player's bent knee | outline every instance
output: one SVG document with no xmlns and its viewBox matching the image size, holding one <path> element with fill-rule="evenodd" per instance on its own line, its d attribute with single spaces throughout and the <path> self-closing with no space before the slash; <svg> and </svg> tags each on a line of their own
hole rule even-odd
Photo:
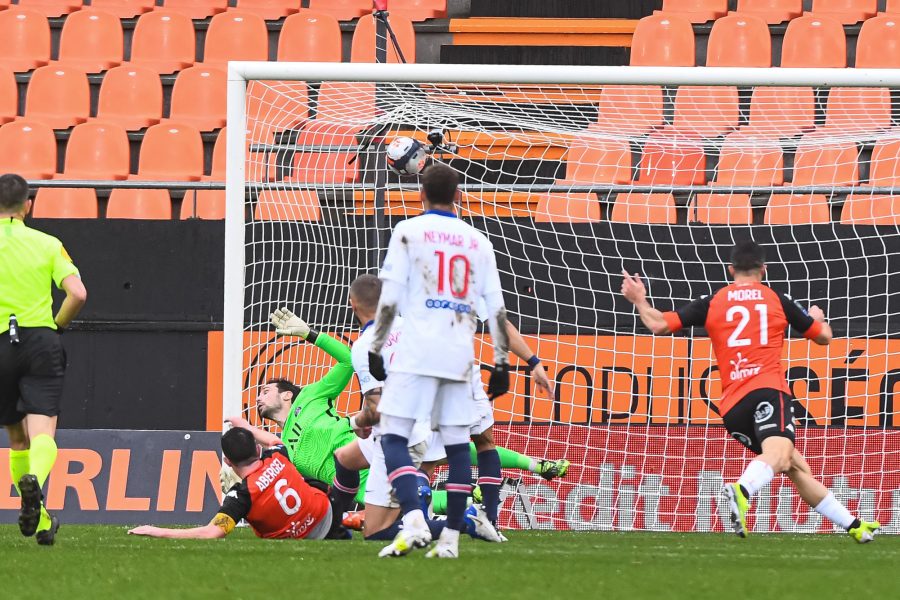
<svg viewBox="0 0 900 600">
<path fill-rule="evenodd" d="M 777 436 L 772 436 L 762 441 L 763 455 L 776 473 L 787 473 L 792 467 L 792 457 L 794 453 L 794 447 L 793 442 L 790 438 Z"/>
<path fill-rule="evenodd" d="M 489 430 L 479 434 L 472 435 L 471 439 L 476 448 L 479 453 L 492 450 L 496 447 L 490 430 Z"/>
</svg>

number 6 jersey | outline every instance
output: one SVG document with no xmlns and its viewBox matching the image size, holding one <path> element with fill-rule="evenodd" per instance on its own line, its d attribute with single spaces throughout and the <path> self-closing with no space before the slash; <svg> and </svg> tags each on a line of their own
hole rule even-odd
<svg viewBox="0 0 900 600">
<path fill-rule="evenodd" d="M 431 210 L 421 215 L 398 223 L 393 232 L 384 264 L 379 276 L 382 280 L 395 282 L 406 288 L 398 309 L 404 317 L 401 335 L 390 368 L 392 372 L 406 372 L 458 381 L 470 380 L 474 361 L 474 336 L 477 324 L 476 303 L 479 298 L 484 298 L 489 311 L 502 309 L 502 291 L 493 248 L 486 236 L 450 212 Z"/>
<path fill-rule="evenodd" d="M 685 327 L 704 326 L 710 337 L 718 364 L 722 387 L 722 395 L 718 412 L 723 416 L 748 393 L 756 389 L 769 388 L 790 393 L 782 365 L 783 342 L 785 330 L 788 324 L 808 338 L 816 338 L 821 331 L 821 324 L 813 319 L 804 309 L 790 298 L 760 283 L 735 283 L 719 290 L 711 296 L 704 296 L 672 312 L 662 313 L 672 333 Z"/>
</svg>

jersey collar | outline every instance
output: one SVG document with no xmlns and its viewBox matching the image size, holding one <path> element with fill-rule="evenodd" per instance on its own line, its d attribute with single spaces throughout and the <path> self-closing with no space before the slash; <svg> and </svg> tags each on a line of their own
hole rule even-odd
<svg viewBox="0 0 900 600">
<path fill-rule="evenodd" d="M 368 328 L 374 324 L 374 320 L 369 320 L 368 322 L 364 324 L 360 332 L 360 334 L 364 333 Z"/>
<path fill-rule="evenodd" d="M 455 218 L 458 216 L 452 212 L 438 209 L 431 209 L 424 212 L 425 215 L 431 214 L 444 217 Z"/>
</svg>

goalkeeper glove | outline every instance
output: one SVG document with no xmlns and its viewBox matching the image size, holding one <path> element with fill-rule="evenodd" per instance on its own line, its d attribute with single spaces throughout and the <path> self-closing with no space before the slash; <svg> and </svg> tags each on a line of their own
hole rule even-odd
<svg viewBox="0 0 900 600">
<path fill-rule="evenodd" d="M 368 351 L 369 365 L 369 371 L 376 380 L 384 382 L 387 376 L 385 369 L 383 357 L 380 353 L 376 353 L 372 351 Z"/>
<path fill-rule="evenodd" d="M 487 392 L 490 400 L 494 399 L 505 394 L 509 391 L 510 382 L 509 373 L 509 364 L 495 364 L 489 380 Z"/>
<path fill-rule="evenodd" d="M 241 482 L 241 479 L 229 465 L 223 463 L 223 464 L 220 470 L 220 483 L 223 494 L 227 494 L 230 489 L 235 485 Z"/>
<path fill-rule="evenodd" d="M 299 317 L 294 314 L 287 308 L 281 308 L 275 310 L 270 316 L 272 325 L 276 328 L 276 334 L 286 336 L 298 336 L 305 339 L 310 335 L 310 328 L 308 324 Z"/>
</svg>

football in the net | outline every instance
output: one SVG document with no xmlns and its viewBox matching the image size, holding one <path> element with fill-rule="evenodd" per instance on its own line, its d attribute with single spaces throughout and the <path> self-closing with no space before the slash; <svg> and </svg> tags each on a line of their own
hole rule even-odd
<svg viewBox="0 0 900 600">
<path fill-rule="evenodd" d="M 406 137 L 397 137 L 390 144 L 387 149 L 387 165 L 390 170 L 396 174 L 409 176 L 414 175 L 418 175 L 425 167 L 427 154 L 425 147 L 422 143 L 412 138 Z"/>
</svg>

